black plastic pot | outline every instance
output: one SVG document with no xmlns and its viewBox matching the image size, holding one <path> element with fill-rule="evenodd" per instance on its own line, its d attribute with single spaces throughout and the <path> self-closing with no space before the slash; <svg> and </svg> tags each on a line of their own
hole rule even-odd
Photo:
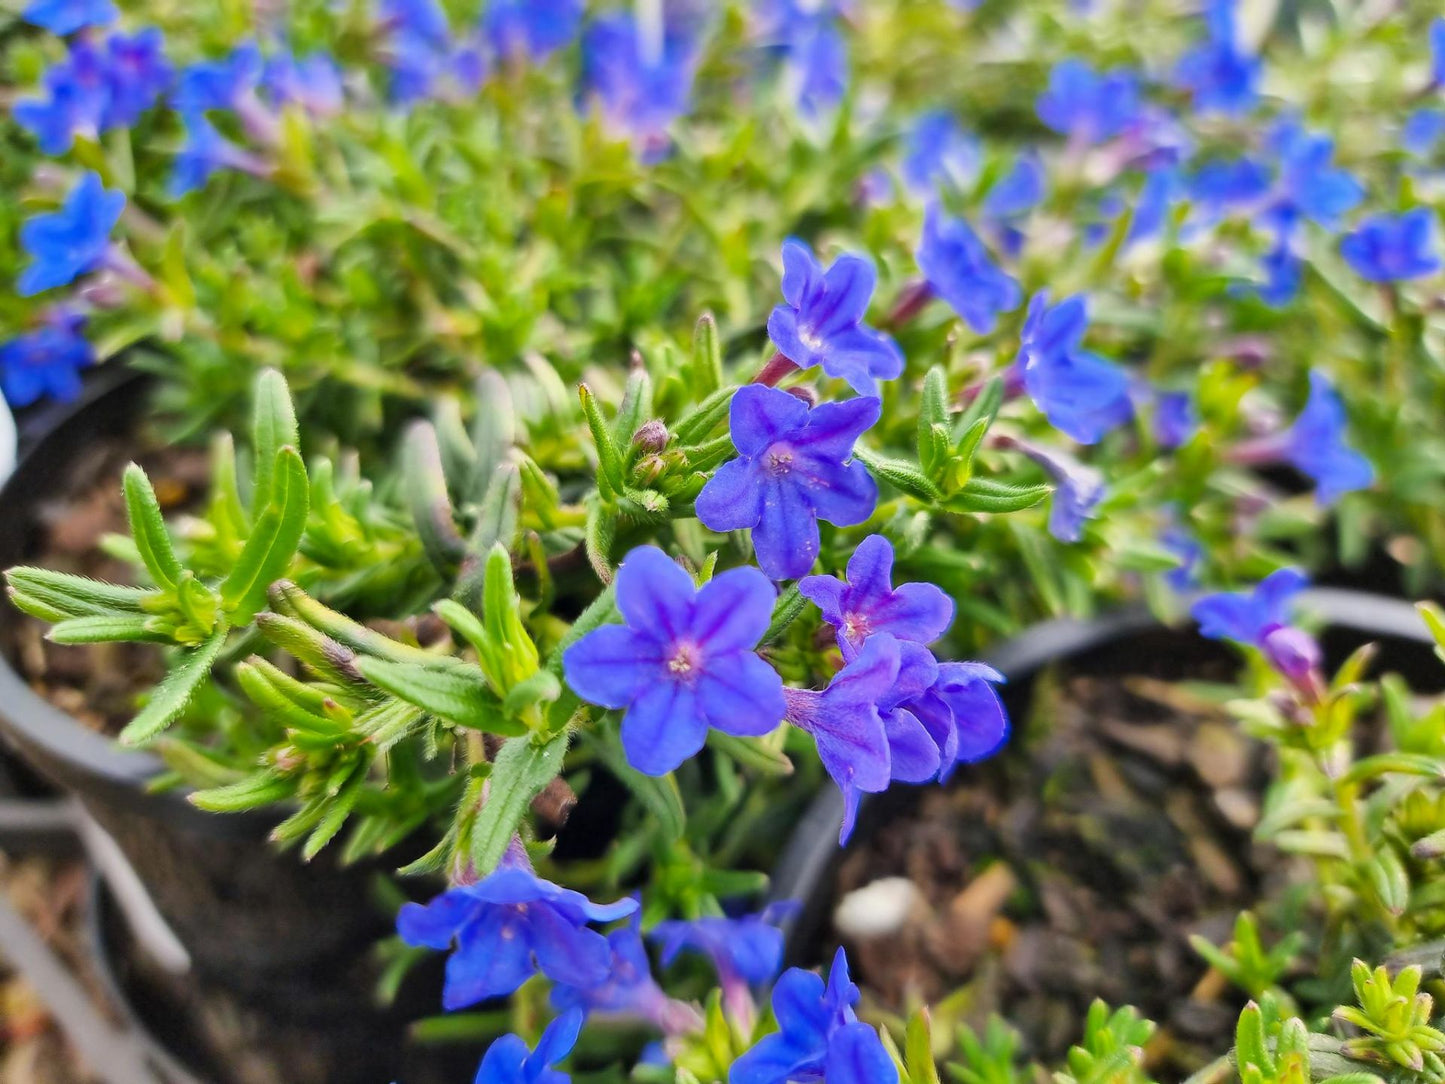
<svg viewBox="0 0 1445 1084">
<path fill-rule="evenodd" d="M 1102 675 L 1145 675 L 1173 681 L 1188 676 L 1205 660 L 1229 661 L 1233 656 L 1229 646 L 1200 637 L 1193 629 L 1166 627 L 1145 609 L 1131 609 L 1090 621 L 1063 619 L 1040 624 L 994 650 L 986 660 L 1009 679 L 1000 692 L 1013 720 L 1028 718 L 1034 678 L 1053 665 L 1066 664 L 1072 673 Z M 821 939 L 835 900 L 836 877 L 840 864 L 886 822 L 911 811 L 921 789 L 898 786 L 879 796 L 865 796 L 856 829 L 846 849 L 837 842 L 843 815 L 842 795 L 831 785 L 822 790 L 796 828 L 775 869 L 772 882 L 774 899 L 800 903 L 787 928 L 787 962 L 806 967 L 822 963 Z M 1379 642 L 1382 652 L 1376 668 L 1402 673 L 1419 691 L 1445 688 L 1445 667 L 1434 654 L 1433 642 L 1413 605 L 1396 599 L 1336 588 L 1315 588 L 1300 595 L 1299 610 L 1319 622 L 1327 664 L 1336 665 L 1365 642 Z M 960 769 L 948 786 L 967 786 L 990 767 L 986 764 Z"/>
<path fill-rule="evenodd" d="M 308 865 L 293 854 L 278 853 L 267 841 L 275 814 L 214 815 L 195 809 L 180 792 L 152 793 L 148 786 L 164 765 L 150 753 L 123 749 L 34 693 L 9 657 L 0 657 L 0 735 L 27 765 L 74 796 L 116 842 L 191 959 L 193 982 L 218 985 L 244 1002 L 287 1018 L 362 1022 L 338 1040 L 368 1053 L 375 1075 L 314 1077 L 309 1079 L 383 1079 L 391 1056 L 400 1048 L 402 1024 L 371 1011 L 368 953 L 376 938 L 389 930 L 389 918 L 372 904 L 371 881 L 378 867 L 340 868 L 327 852 Z M 63 487 L 71 467 L 97 437 L 129 436 L 143 415 L 146 384 L 118 370 L 114 380 L 91 383 L 83 400 L 49 429 L 39 434 L 0 493 L 0 569 L 23 562 L 35 547 L 38 505 Z M 0 610 L 0 626 L 20 617 L 7 603 Z M 323 1045 L 337 1038 L 318 1029 L 315 1040 Z M 308 1015 L 323 1006 L 327 1015 Z"/>
</svg>

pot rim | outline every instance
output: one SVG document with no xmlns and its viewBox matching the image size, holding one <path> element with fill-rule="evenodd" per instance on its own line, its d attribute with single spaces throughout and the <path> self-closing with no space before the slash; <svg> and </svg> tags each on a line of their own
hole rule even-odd
<svg viewBox="0 0 1445 1084">
<path fill-rule="evenodd" d="M 1055 618 L 1033 625 L 984 654 L 983 661 L 1000 672 L 1008 682 L 1027 680 L 1052 663 L 1066 660 L 1153 628 L 1189 630 L 1197 626 L 1189 619 L 1171 625 L 1141 604 L 1129 606 L 1092 618 Z M 829 870 L 849 848 L 836 843 L 845 812 L 842 796 L 837 787 L 826 784 L 805 810 L 773 868 L 769 901 L 796 901 L 804 905 L 779 922 L 790 952 L 793 948 L 801 914 L 807 910 Z M 1320 587 L 1307 589 L 1298 596 L 1297 611 L 1325 628 L 1349 629 L 1370 637 L 1411 641 L 1427 646 L 1435 642 L 1412 602 L 1345 588 Z M 864 793 L 859 806 L 859 819 L 877 796 Z M 1183 599 L 1186 606 L 1207 592 L 1194 592 Z"/>
</svg>

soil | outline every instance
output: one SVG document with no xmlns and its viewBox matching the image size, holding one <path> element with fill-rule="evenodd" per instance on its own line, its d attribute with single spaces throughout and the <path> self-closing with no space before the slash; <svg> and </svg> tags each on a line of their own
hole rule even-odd
<svg viewBox="0 0 1445 1084">
<path fill-rule="evenodd" d="M 117 583 L 133 582 L 132 566 L 105 554 L 98 545 L 107 534 L 128 535 L 121 480 L 125 467 L 134 457 L 147 470 L 161 506 L 169 514 L 198 506 L 208 489 L 209 463 L 206 449 L 180 446 L 159 447 L 137 456 L 134 440 L 99 439 L 78 456 L 60 493 L 39 505 L 32 548 L 27 560 L 30 564 Z M 5 650 L 37 693 L 89 727 L 115 736 L 134 716 L 137 698 L 165 674 L 161 649 L 147 644 L 56 645 L 45 639 L 46 624 L 11 609 L 0 622 Z"/>
<path fill-rule="evenodd" d="M 858 980 L 874 1002 L 895 1010 L 938 1001 L 963 988 L 953 1007 L 975 1029 L 996 1012 L 1022 1034 L 1027 1055 L 1055 1064 L 1078 1039 L 1086 1009 L 1096 997 L 1114 1006 L 1132 1004 L 1160 1026 L 1149 1052 L 1154 1068 L 1186 1073 L 1229 1048 L 1241 999 L 1225 987 L 1187 943 L 1193 933 L 1221 945 L 1229 940 L 1235 916 L 1270 891 L 1266 882 L 1289 875 L 1284 858 L 1250 840 L 1267 777 L 1266 751 L 1208 702 L 1157 678 L 1072 676 L 1038 681 L 1031 716 L 1043 733 L 1018 736 L 1010 753 L 960 776 L 952 787 L 921 790 L 910 814 L 894 816 L 845 859 L 839 867 L 833 937 L 848 946 Z M 845 897 L 871 884 L 873 911 L 868 896 Z"/>
</svg>

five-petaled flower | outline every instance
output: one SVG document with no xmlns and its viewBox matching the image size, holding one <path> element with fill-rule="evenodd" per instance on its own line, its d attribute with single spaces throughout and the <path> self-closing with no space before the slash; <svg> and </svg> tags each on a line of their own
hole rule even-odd
<svg viewBox="0 0 1445 1084">
<path fill-rule="evenodd" d="M 489 0 L 483 19 L 483 31 L 493 51 L 500 57 L 511 59 L 526 57 L 536 61 L 569 44 L 575 37 L 580 26 L 585 4 L 584 0 Z"/>
<path fill-rule="evenodd" d="M 529 1050 L 523 1038 L 513 1034 L 505 1035 L 494 1041 L 485 1054 L 474 1080 L 474 1084 L 567 1084 L 571 1077 L 550 1067 L 565 1059 L 574 1047 L 584 1022 L 583 1013 L 572 1010 L 556 1018 L 545 1029 L 534 1050 Z"/>
<path fill-rule="evenodd" d="M 1370 216 L 1340 242 L 1340 250 L 1347 263 L 1363 278 L 1376 282 L 1402 281 L 1434 274 L 1442 267 L 1435 243 L 1435 214 L 1432 208 L 1421 206 L 1397 216 L 1382 214 Z"/>
<path fill-rule="evenodd" d="M 784 973 L 775 985 L 771 1004 L 780 1030 L 765 1037 L 735 1061 L 729 1073 L 729 1084 L 786 1084 L 790 1082 L 825 1082 L 829 1084 L 898 1084 L 898 1071 L 875 1029 L 858 1021 L 854 1007 L 861 994 L 850 978 L 844 950 L 838 949 L 826 985 L 819 975 L 795 968 Z"/>
<path fill-rule="evenodd" d="M 700 51 L 696 26 L 681 17 L 663 17 L 660 25 L 643 25 L 630 11 L 603 15 L 590 23 L 583 39 L 583 82 L 586 95 L 598 103 L 603 119 L 616 131 L 631 138 L 642 160 L 652 162 L 664 157 L 670 146 L 669 128 L 687 112 Z"/>
<path fill-rule="evenodd" d="M 802 400 L 781 390 L 750 384 L 736 391 L 730 406 L 730 436 L 740 456 L 722 465 L 701 491 L 694 506 L 698 519 L 711 530 L 724 531 L 750 528 L 759 566 L 775 581 L 804 576 L 812 567 L 820 547 L 819 519 L 844 527 L 862 523 L 872 514 L 877 500 L 877 485 L 865 466 L 851 455 L 857 438 L 879 420 L 880 400 L 868 396 L 809 408 Z"/>
<path fill-rule="evenodd" d="M 1249 593 L 1215 593 L 1195 601 L 1191 611 L 1202 635 L 1209 638 L 1228 640 L 1258 648 L 1278 671 L 1301 689 L 1314 689 L 1322 655 L 1317 641 L 1289 623 L 1291 603 L 1296 595 L 1309 584 L 1308 578 L 1298 570 L 1285 568 L 1270 574 Z"/>
<path fill-rule="evenodd" d="M 899 640 L 927 645 L 941 637 L 953 620 L 954 603 L 940 587 L 930 583 L 906 583 L 894 588 L 891 583 L 894 554 L 892 544 L 882 535 L 872 535 L 860 542 L 848 562 L 846 580 L 824 575 L 809 575 L 798 582 L 801 593 L 821 609 L 824 620 L 835 627 L 837 641 L 846 660 L 855 659 L 869 635 L 888 632 Z"/>
<path fill-rule="evenodd" d="M 1049 308 L 1046 293 L 1040 291 L 1031 299 L 1023 332 L 1018 362 L 1027 392 L 1054 427 L 1083 444 L 1094 444 L 1107 432 L 1132 417 L 1128 374 L 1112 361 L 1085 350 L 1081 346 L 1088 322 L 1086 302 L 1080 294 Z"/>
<path fill-rule="evenodd" d="M 1039 118 L 1050 128 L 1084 144 L 1103 142 L 1118 135 L 1134 122 L 1140 106 L 1139 79 L 1135 73 L 1122 69 L 1099 73 L 1081 60 L 1070 59 L 1057 64 L 1051 72 L 1047 89 L 1040 97 L 1036 107 Z"/>
<path fill-rule="evenodd" d="M 1262 61 L 1241 43 L 1235 16 L 1235 0 L 1207 0 L 1206 16 L 1208 40 L 1188 52 L 1179 62 L 1177 74 L 1178 83 L 1192 94 L 1195 108 L 1201 112 L 1242 113 L 1257 101 L 1262 71 Z"/>
<path fill-rule="evenodd" d="M 983 243 L 965 221 L 946 216 L 936 202 L 927 207 L 922 238 L 916 253 L 917 262 L 931 289 L 965 319 L 975 333 L 986 334 L 993 330 L 999 313 L 1017 308 L 1022 299 L 1022 291 L 1017 281 L 994 264 Z"/>
<path fill-rule="evenodd" d="M 397 917 L 397 932 L 407 944 L 452 952 L 447 962 L 443 999 L 444 1009 L 453 1010 L 512 993 L 539 970 L 554 982 L 586 987 L 606 981 L 613 956 L 606 936 L 587 927 L 589 922 L 608 922 L 629 916 L 639 907 L 635 899 L 623 899 L 609 905 L 594 904 L 581 894 L 536 877 L 515 844 L 500 868 L 480 882 L 455 886 L 424 905 L 408 902 Z"/>
<path fill-rule="evenodd" d="M 75 186 L 57 211 L 32 218 L 21 227 L 20 236 L 22 245 L 32 258 L 32 263 L 20 274 L 16 291 L 22 296 L 29 296 L 70 283 L 80 276 L 95 270 L 103 263 L 111 244 L 110 235 L 124 208 L 126 200 L 123 193 L 105 189 L 98 173 L 88 171 Z"/>
<path fill-rule="evenodd" d="M 22 13 L 22 18 L 33 25 L 39 26 L 61 36 L 69 35 L 87 27 L 107 25 L 115 21 L 119 14 L 115 5 L 109 0 L 31 0 Z"/>
<path fill-rule="evenodd" d="M 1244 442 L 1229 454 L 1234 462 L 1249 464 L 1286 462 L 1317 483 L 1317 501 L 1322 505 L 1331 505 L 1344 494 L 1368 487 L 1374 480 L 1374 469 L 1369 460 L 1348 445 L 1345 438 L 1347 419 L 1340 397 L 1325 374 L 1313 370 L 1310 374 L 1310 392 L 1306 404 L 1290 427 L 1282 431 Z"/>
<path fill-rule="evenodd" d="M 79 370 L 94 363 L 94 351 L 82 333 L 86 319 L 78 314 L 61 310 L 53 313 L 41 327 L 0 344 L 0 389 L 6 401 L 15 407 L 24 407 L 47 395 L 60 401 L 72 401 L 78 397 L 82 388 Z"/>
<path fill-rule="evenodd" d="M 610 969 L 604 981 L 581 986 L 558 982 L 550 994 L 552 1005 L 561 1012 L 575 1010 L 615 1017 L 627 1017 L 645 1020 L 666 1034 L 678 1034 L 696 1029 L 700 1022 L 697 1012 L 691 1006 L 668 997 L 653 977 L 647 951 L 640 932 L 640 915 L 635 911 L 630 920 L 607 935 L 611 955 Z"/>
<path fill-rule="evenodd" d="M 930 194 L 937 186 L 961 191 L 974 182 L 981 165 L 982 152 L 977 140 L 966 132 L 949 112 L 935 109 L 920 116 L 909 131 L 901 171 L 905 183 L 911 191 L 921 195 Z"/>
<path fill-rule="evenodd" d="M 802 369 L 821 364 L 827 375 L 843 379 L 860 395 L 877 395 L 877 381 L 894 379 L 903 372 L 904 357 L 891 338 L 863 324 L 876 283 L 876 272 L 870 260 L 855 254 L 842 254 L 826 272 L 806 244 L 794 239 L 784 243 L 782 292 L 786 302 L 775 307 L 768 320 L 768 333 L 780 352 Z"/>
<path fill-rule="evenodd" d="M 564 652 L 564 670 L 567 682 L 582 699 L 611 709 L 625 709 L 620 735 L 631 766 L 654 777 L 672 771 L 701 749 L 710 726 L 732 735 L 759 736 L 777 728 L 785 712 L 781 678 L 754 650 L 770 623 L 776 594 L 773 585 L 754 568 L 738 568 L 721 573 L 698 589 L 689 574 L 656 547 L 635 548 L 623 562 L 616 576 L 616 601 L 625 624 L 604 626 L 589 633 Z"/>
</svg>

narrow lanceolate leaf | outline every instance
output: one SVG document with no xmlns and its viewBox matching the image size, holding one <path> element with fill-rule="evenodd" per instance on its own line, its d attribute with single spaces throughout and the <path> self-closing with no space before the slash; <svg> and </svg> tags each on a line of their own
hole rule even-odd
<svg viewBox="0 0 1445 1084">
<path fill-rule="evenodd" d="M 539 745 L 526 738 L 510 739 L 495 758 L 487 798 L 471 827 L 470 857 L 479 877 L 485 877 L 494 871 L 521 822 L 533 798 L 562 771 L 569 736 L 564 732 Z"/>
<path fill-rule="evenodd" d="M 1445 761 L 1426 755 L 1395 752 L 1370 756 L 1357 761 L 1341 778 L 1342 783 L 1355 784 L 1390 773 L 1437 778 L 1445 775 Z"/>
<path fill-rule="evenodd" d="M 120 734 L 122 743 L 133 745 L 148 741 L 165 729 L 183 711 L 193 695 L 207 677 L 226 640 L 228 628 L 221 622 L 207 640 L 196 647 L 179 655 L 164 678 L 155 686 L 144 708 Z"/>
<path fill-rule="evenodd" d="M 263 612 L 256 617 L 256 627 L 268 641 L 291 655 L 322 679 L 343 686 L 363 685 L 364 681 L 355 665 L 357 653 L 301 621 L 291 617 Z"/>
<path fill-rule="evenodd" d="M 347 728 L 341 721 L 322 714 L 309 703 L 303 704 L 287 694 L 287 690 L 271 680 L 270 671 L 262 667 L 262 660 L 252 660 L 237 666 L 233 672 L 233 678 L 246 696 L 259 707 L 273 715 L 287 728 L 310 734 L 336 736 L 344 732 Z"/>
<path fill-rule="evenodd" d="M 990 424 L 1003 402 L 1005 390 L 1003 378 L 995 376 L 966 408 L 954 427 L 955 440 L 959 440 L 981 419 Z"/>
<path fill-rule="evenodd" d="M 709 747 L 726 755 L 741 766 L 750 768 L 768 776 L 785 777 L 794 774 L 794 765 L 785 754 L 770 744 L 767 738 L 752 738 L 729 735 L 719 730 L 709 730 L 706 741 Z"/>
<path fill-rule="evenodd" d="M 452 656 L 430 652 L 422 648 L 394 640 L 382 633 L 367 627 L 314 599 L 292 581 L 282 579 L 274 582 L 269 588 L 268 595 L 274 611 L 299 620 L 355 651 L 393 661 L 447 669 L 459 664 Z"/>
<path fill-rule="evenodd" d="M 254 528 L 230 574 L 221 586 L 222 603 L 237 625 L 246 624 L 265 606 L 267 587 L 286 573 L 304 533 L 309 511 L 309 489 L 305 466 L 294 447 L 284 447 L 277 453 L 270 489 L 270 499 L 256 520 Z"/>
<path fill-rule="evenodd" d="M 994 481 L 989 479 L 973 478 L 965 486 L 946 501 L 944 507 L 949 511 L 959 513 L 1008 513 L 1021 510 L 1037 504 L 1049 495 L 1051 487 L 1044 485 L 1019 485 Z"/>
<path fill-rule="evenodd" d="M 336 836 L 353 810 L 362 793 L 365 783 L 365 771 L 357 773 L 335 796 L 302 847 L 301 858 L 308 863 Z"/>
<path fill-rule="evenodd" d="M 474 500 L 482 496 L 494 473 L 505 461 L 516 440 L 516 411 L 509 386 L 501 374 L 488 369 L 477 378 L 475 396 L 477 408 L 471 436 L 475 458 L 474 472 L 466 494 Z"/>
<path fill-rule="evenodd" d="M 283 447 L 300 448 L 300 438 L 296 417 L 285 378 L 277 371 L 268 369 L 257 378 L 254 394 L 252 433 L 252 444 L 254 457 L 252 499 L 252 517 L 259 517 L 271 501 L 271 492 L 279 453 Z"/>
<path fill-rule="evenodd" d="M 926 502 L 939 501 L 943 496 L 942 491 L 914 464 L 881 456 L 860 446 L 855 448 L 854 455 L 861 460 L 875 477 L 888 482 L 909 495 Z"/>
<path fill-rule="evenodd" d="M 428 558 L 442 575 L 451 576 L 465 553 L 465 542 L 456 528 L 438 436 L 433 426 L 425 421 L 416 421 L 406 431 L 403 449 L 403 472 L 405 498 L 418 535 Z"/>
<path fill-rule="evenodd" d="M 525 726 L 503 714 L 501 707 L 488 690 L 485 676 L 480 669 L 471 666 L 443 671 L 415 665 L 363 657 L 356 660 L 357 668 L 369 682 L 384 691 L 452 724 L 505 736 L 518 736 L 526 733 Z"/>
<path fill-rule="evenodd" d="M 761 641 L 762 645 L 771 643 L 779 638 L 806 607 L 807 601 L 801 594 L 796 582 L 782 593 L 775 604 L 770 624 Z"/>
<path fill-rule="evenodd" d="M 150 627 L 151 619 L 144 614 L 123 613 L 119 614 L 92 615 L 70 618 L 56 622 L 47 634 L 47 638 L 58 644 L 74 644 L 108 642 L 170 642 L 171 637 Z"/>
<path fill-rule="evenodd" d="M 941 366 L 933 366 L 926 375 L 923 386 L 917 430 L 917 444 L 920 461 L 926 471 L 931 473 L 937 465 L 938 436 L 945 447 L 950 443 L 948 425 L 947 381 L 944 371 Z"/>
<path fill-rule="evenodd" d="M 931 1022 L 927 1008 L 920 1008 L 909 1018 L 906 1028 L 904 1053 L 910 1084 L 941 1084 L 932 1047 Z"/>
<path fill-rule="evenodd" d="M 484 580 L 487 556 L 498 543 L 510 551 L 516 540 L 522 488 L 519 469 L 515 463 L 505 462 L 494 472 L 478 514 L 476 524 L 468 542 L 453 596 L 473 608 L 479 602 Z"/>
<path fill-rule="evenodd" d="M 9 570 L 6 574 L 11 593 L 17 605 L 24 609 L 26 601 L 32 601 L 37 605 L 45 605 L 67 616 L 97 616 L 125 612 L 142 612 L 144 602 L 156 593 L 140 588 L 116 585 L 42 568 L 21 567 Z"/>
<path fill-rule="evenodd" d="M 610 585 L 615 572 L 611 556 L 611 550 L 615 536 L 616 514 L 605 502 L 594 497 L 588 507 L 584 533 L 584 547 L 589 563 L 601 583 Z"/>
<path fill-rule="evenodd" d="M 695 393 L 704 397 L 710 396 L 722 386 L 724 377 L 721 343 L 716 320 L 711 312 L 704 312 L 696 324 L 693 341 L 691 374 Z"/>
<path fill-rule="evenodd" d="M 131 531 L 139 556 L 153 580 L 160 588 L 175 588 L 183 570 L 174 552 L 155 493 L 147 476 L 139 465 L 132 463 L 126 469 L 123 480 L 123 490 Z"/>
<path fill-rule="evenodd" d="M 735 387 L 718 388 L 708 394 L 697 407 L 682 417 L 673 428 L 673 435 L 678 445 L 687 446 L 704 441 L 727 416 L 732 398 L 736 391 Z"/>
<path fill-rule="evenodd" d="M 625 456 L 625 450 L 637 430 L 653 416 L 653 387 L 651 378 L 645 367 L 637 365 L 629 373 L 622 402 L 612 428 L 613 438 L 621 454 Z"/>
<path fill-rule="evenodd" d="M 269 805 L 286 800 L 294 790 L 293 784 L 267 769 L 232 784 L 194 791 L 189 797 L 191 803 L 204 810 L 218 813 L 237 812 Z"/>
<path fill-rule="evenodd" d="M 587 385 L 583 384 L 579 386 L 579 395 L 588 427 L 593 439 L 598 458 L 598 478 L 599 488 L 604 498 L 610 500 L 621 494 L 625 483 L 624 463 L 621 453 L 613 439 L 600 405 Z"/>
</svg>

